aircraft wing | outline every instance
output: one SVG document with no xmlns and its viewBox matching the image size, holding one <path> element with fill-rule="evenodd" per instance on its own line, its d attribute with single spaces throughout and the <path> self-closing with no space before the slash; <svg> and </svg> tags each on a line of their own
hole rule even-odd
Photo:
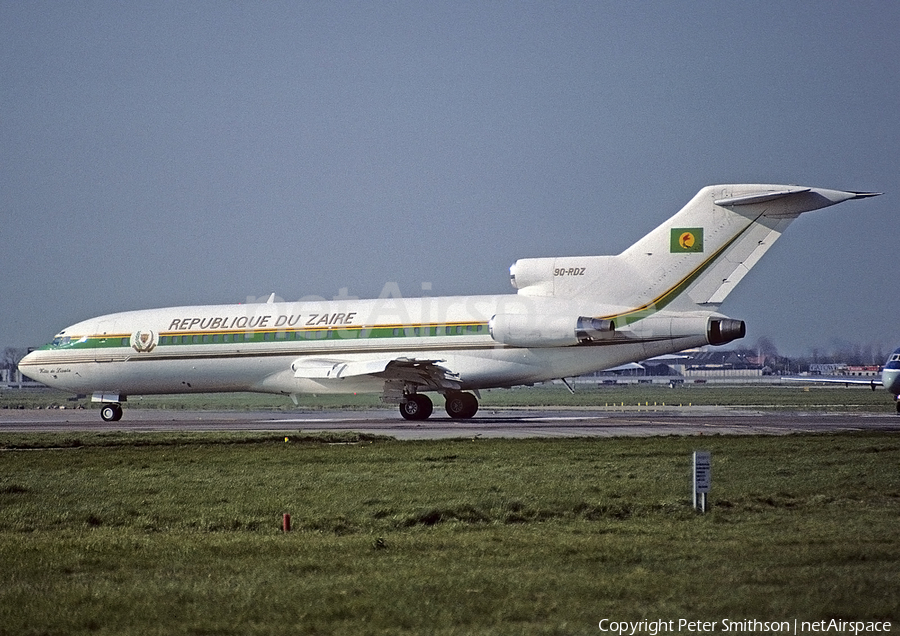
<svg viewBox="0 0 900 636">
<path fill-rule="evenodd" d="M 867 378 L 844 376 L 783 376 L 780 380 L 787 381 L 813 383 L 824 383 L 850 385 L 849 384 L 870 386 L 874 392 L 876 386 L 883 386 L 882 379 L 873 377 Z"/>
<path fill-rule="evenodd" d="M 632 362 L 621 365 L 609 368 L 602 370 L 605 372 L 614 372 L 621 371 L 638 370 L 642 370 L 646 368 L 642 365 L 636 362 Z"/>
<path fill-rule="evenodd" d="M 444 360 L 428 360 L 400 357 L 363 360 L 324 358 L 300 358 L 292 363 L 291 368 L 296 378 L 320 379 L 340 379 L 364 375 L 370 375 L 392 381 L 414 384 L 428 390 L 457 390 L 461 388 L 458 375 L 441 365 Z"/>
<path fill-rule="evenodd" d="M 383 372 L 390 360 L 361 361 L 320 358 L 301 358 L 292 363 L 291 368 L 296 378 L 322 379 L 338 379 L 355 376 Z"/>
</svg>

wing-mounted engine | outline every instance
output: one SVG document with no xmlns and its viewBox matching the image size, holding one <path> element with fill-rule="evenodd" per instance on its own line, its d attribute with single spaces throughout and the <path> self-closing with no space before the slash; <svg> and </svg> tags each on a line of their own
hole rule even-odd
<svg viewBox="0 0 900 636">
<path fill-rule="evenodd" d="M 533 314 L 495 314 L 489 322 L 489 331 L 492 338 L 498 343 L 521 347 L 556 347 L 591 343 L 610 339 L 614 336 L 615 328 L 612 320 L 580 316 Z"/>
</svg>

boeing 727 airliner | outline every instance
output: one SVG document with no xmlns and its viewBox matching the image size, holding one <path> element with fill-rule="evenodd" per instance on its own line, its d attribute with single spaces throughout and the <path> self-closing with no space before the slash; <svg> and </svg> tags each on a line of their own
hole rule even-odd
<svg viewBox="0 0 900 636">
<path fill-rule="evenodd" d="M 575 376 L 693 347 L 724 344 L 745 336 L 745 323 L 718 313 L 719 305 L 800 213 L 879 194 L 781 185 L 717 185 L 703 188 L 683 209 L 618 256 L 520 258 L 509 270 L 516 294 L 496 295 L 195 306 L 124 312 L 97 317 L 67 327 L 48 344 L 28 354 L 18 366 L 25 375 L 48 385 L 77 393 L 91 393 L 105 421 L 118 421 L 127 395 L 249 391 L 289 395 L 296 402 L 303 393 L 375 392 L 398 406 L 404 418 L 421 421 L 432 415 L 433 403 L 428 393 L 443 395 L 447 413 L 453 418 L 470 418 L 477 412 L 479 389 L 507 387 Z"/>
</svg>

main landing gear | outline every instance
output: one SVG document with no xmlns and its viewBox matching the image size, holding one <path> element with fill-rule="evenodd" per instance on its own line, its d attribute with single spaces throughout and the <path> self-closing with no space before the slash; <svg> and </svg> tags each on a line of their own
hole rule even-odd
<svg viewBox="0 0 900 636">
<path fill-rule="evenodd" d="M 123 414 L 123 409 L 119 403 L 105 403 L 101 406 L 100 413 L 101 417 L 104 421 L 111 422 L 119 421 Z"/>
<path fill-rule="evenodd" d="M 449 416 L 454 419 L 468 419 L 474 416 L 478 409 L 478 400 L 473 394 L 461 392 L 452 392 L 446 394 L 445 408 Z M 414 393 L 407 396 L 406 401 L 400 404 L 399 408 L 402 416 L 408 420 L 425 420 L 433 413 L 433 404 L 430 398 L 424 394 Z"/>
<path fill-rule="evenodd" d="M 409 394 L 405 402 L 399 405 L 400 412 L 404 419 L 411 420 L 425 420 L 433 413 L 433 404 L 430 398 L 423 394 Z"/>
<path fill-rule="evenodd" d="M 478 402 L 476 397 L 469 393 L 455 392 L 446 394 L 445 408 L 450 417 L 456 419 L 468 419 L 474 416 L 478 409 Z"/>
</svg>

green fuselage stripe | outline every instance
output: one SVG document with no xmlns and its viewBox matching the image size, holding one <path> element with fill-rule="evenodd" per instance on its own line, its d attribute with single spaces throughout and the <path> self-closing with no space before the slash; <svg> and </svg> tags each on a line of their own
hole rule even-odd
<svg viewBox="0 0 900 636">
<path fill-rule="evenodd" d="M 162 331 L 159 336 L 156 347 L 167 347 L 188 345 L 245 344 L 339 340 L 399 338 L 450 337 L 488 335 L 487 321 L 473 322 L 435 323 L 407 325 L 350 326 L 315 327 L 292 329 L 275 328 L 259 330 L 176 331 Z M 130 347 L 131 334 L 124 333 L 71 337 L 67 343 L 44 345 L 43 350 L 76 350 Z"/>
</svg>

